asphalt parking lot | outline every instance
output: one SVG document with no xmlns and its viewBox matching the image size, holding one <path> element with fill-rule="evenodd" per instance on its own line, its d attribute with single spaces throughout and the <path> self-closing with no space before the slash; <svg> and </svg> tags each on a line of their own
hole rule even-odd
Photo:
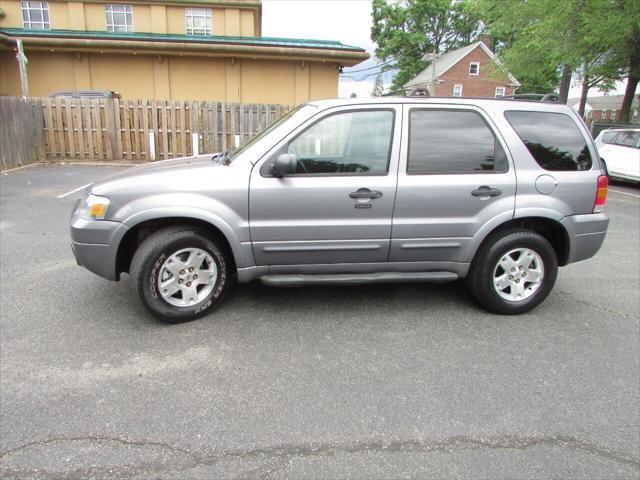
<svg viewBox="0 0 640 480">
<path fill-rule="evenodd" d="M 26 168 L 0 177 L 0 476 L 8 478 L 422 478 L 640 478 L 640 189 L 626 185 L 613 185 L 606 205 L 612 221 L 604 247 L 596 258 L 561 269 L 556 287 L 546 302 L 534 312 L 516 317 L 493 316 L 477 308 L 460 283 L 278 289 L 255 283 L 233 287 L 223 306 L 205 319 L 181 325 L 164 325 L 148 315 L 133 295 L 127 278 L 118 283 L 106 281 L 75 265 L 69 245 L 67 220 L 78 193 L 60 196 L 122 167 L 55 165 Z"/>
</svg>

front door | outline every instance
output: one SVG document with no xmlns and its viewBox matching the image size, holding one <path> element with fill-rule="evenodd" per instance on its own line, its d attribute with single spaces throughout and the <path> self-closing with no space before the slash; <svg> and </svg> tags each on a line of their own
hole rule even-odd
<svg viewBox="0 0 640 480">
<path fill-rule="evenodd" d="M 501 140 L 496 134 L 484 112 L 473 107 L 451 106 L 406 105 L 404 114 L 406 129 L 398 177 L 398 190 L 393 222 L 393 236 L 389 261 L 402 262 L 448 262 L 469 263 L 473 237 L 483 228 L 489 228 L 512 218 L 514 213 L 516 182 L 514 168 L 510 163 Z M 447 269 L 446 264 L 434 265 L 435 269 Z"/>
<path fill-rule="evenodd" d="M 351 264 L 358 263 L 387 262 L 391 233 L 391 220 L 396 190 L 396 177 L 399 148 L 401 109 L 395 106 L 379 105 L 363 106 L 322 112 L 296 129 L 253 168 L 250 184 L 250 227 L 252 244 L 257 265 Z M 271 167 L 276 157 L 283 153 L 295 155 L 296 164 L 295 173 L 277 179 L 271 172 Z"/>
</svg>

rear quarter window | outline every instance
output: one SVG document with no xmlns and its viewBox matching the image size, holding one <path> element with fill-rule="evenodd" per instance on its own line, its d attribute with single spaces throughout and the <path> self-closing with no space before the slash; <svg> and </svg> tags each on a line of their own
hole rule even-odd
<svg viewBox="0 0 640 480">
<path fill-rule="evenodd" d="M 613 142 L 613 140 L 618 133 L 618 131 L 611 131 L 609 132 L 604 132 L 602 135 L 602 143 L 609 144 Z"/>
<path fill-rule="evenodd" d="M 505 116 L 538 164 L 545 170 L 556 171 L 582 171 L 591 169 L 592 159 L 585 139 L 575 123 L 570 116 L 560 113 L 521 111 L 506 111 Z"/>
<path fill-rule="evenodd" d="M 622 146 L 635 147 L 639 144 L 640 136 L 640 132 L 630 131 L 621 131 L 615 139 L 614 144 Z"/>
</svg>

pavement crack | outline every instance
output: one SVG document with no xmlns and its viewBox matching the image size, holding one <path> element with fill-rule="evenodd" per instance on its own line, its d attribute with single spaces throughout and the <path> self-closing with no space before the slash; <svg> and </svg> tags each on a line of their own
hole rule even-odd
<svg viewBox="0 0 640 480">
<path fill-rule="evenodd" d="M 600 310 L 620 316 L 630 318 L 636 319 L 640 320 L 640 316 L 634 315 L 630 313 L 625 312 L 621 312 L 607 307 L 601 304 L 592 303 L 587 300 L 580 298 L 578 298 L 576 294 L 572 292 L 563 291 L 558 289 L 555 294 L 563 295 L 567 297 L 572 297 L 573 301 L 586 305 L 596 310 Z"/>
<path fill-rule="evenodd" d="M 489 449 L 524 450 L 541 446 L 564 449 L 587 453 L 640 471 L 640 459 L 626 453 L 614 450 L 568 435 L 538 435 L 528 436 L 508 435 L 479 437 L 453 436 L 442 440 L 424 441 L 415 440 L 393 441 L 369 441 L 348 443 L 286 444 L 250 449 L 218 450 L 196 450 L 166 442 L 146 440 L 133 440 L 117 436 L 84 435 L 54 437 L 46 440 L 30 442 L 0 453 L 0 459 L 33 447 L 44 446 L 63 441 L 115 442 L 126 446 L 153 447 L 165 449 L 186 456 L 185 460 L 178 465 L 151 461 L 147 459 L 139 464 L 97 467 L 54 472 L 39 470 L 43 474 L 65 478 L 91 476 L 102 473 L 118 471 L 121 476 L 133 475 L 137 472 L 187 471 L 202 466 L 214 466 L 222 462 L 232 460 L 257 460 L 261 462 L 260 466 L 240 474 L 237 478 L 269 478 L 276 472 L 286 468 L 294 458 L 333 456 L 341 454 L 418 452 L 423 453 L 448 452 L 458 449 Z M 25 467 L 11 466 L 4 462 L 5 471 L 33 471 L 34 466 Z"/>
<path fill-rule="evenodd" d="M 0 459 L 8 455 L 30 448 L 40 446 L 46 446 L 56 442 L 79 442 L 83 441 L 96 442 L 108 442 L 117 443 L 128 446 L 149 447 L 155 447 L 170 450 L 177 453 L 181 453 L 190 457 L 195 458 L 197 457 L 188 449 L 173 445 L 169 443 L 149 440 L 134 440 L 116 436 L 98 435 L 81 435 L 77 436 L 62 436 L 50 437 L 49 439 L 29 442 L 9 450 L 0 452 Z"/>
</svg>

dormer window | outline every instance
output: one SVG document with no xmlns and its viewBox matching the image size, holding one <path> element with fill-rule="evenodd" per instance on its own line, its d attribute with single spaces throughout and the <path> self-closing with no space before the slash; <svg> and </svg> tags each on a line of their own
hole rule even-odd
<svg viewBox="0 0 640 480">
<path fill-rule="evenodd" d="M 480 65 L 480 63 L 478 62 L 470 62 L 469 67 L 469 75 L 471 75 L 475 76 L 479 75 Z"/>
<path fill-rule="evenodd" d="M 212 10 L 209 8 L 185 8 L 185 17 L 186 35 L 212 35 Z"/>
<path fill-rule="evenodd" d="M 50 30 L 51 28 L 49 16 L 49 9 L 48 2 L 32 1 L 22 1 L 21 5 L 23 24 L 24 29 L 45 30 Z"/>
</svg>

